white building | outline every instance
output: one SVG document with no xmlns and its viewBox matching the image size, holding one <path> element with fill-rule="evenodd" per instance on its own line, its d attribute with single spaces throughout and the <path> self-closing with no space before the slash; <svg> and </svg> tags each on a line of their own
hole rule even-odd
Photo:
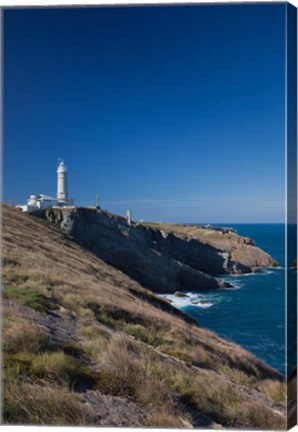
<svg viewBox="0 0 298 432">
<path fill-rule="evenodd" d="M 37 194 L 32 194 L 27 201 L 27 205 L 21 205 L 15 206 L 25 212 L 31 212 L 35 210 L 47 208 L 52 207 L 74 207 L 74 200 L 68 197 L 67 171 L 67 168 L 62 160 L 61 161 L 58 166 L 57 171 L 57 198 L 55 198 L 45 194 L 35 195 Z"/>
</svg>

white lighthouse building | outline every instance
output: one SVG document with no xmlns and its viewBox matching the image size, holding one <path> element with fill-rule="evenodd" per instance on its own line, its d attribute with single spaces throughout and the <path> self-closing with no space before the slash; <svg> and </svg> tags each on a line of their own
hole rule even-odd
<svg viewBox="0 0 298 432">
<path fill-rule="evenodd" d="M 15 206 L 25 212 L 31 212 L 35 210 L 47 208 L 52 207 L 74 207 L 74 199 L 69 198 L 68 195 L 67 172 L 67 168 L 62 159 L 59 163 L 57 170 L 57 198 L 55 198 L 45 194 L 40 194 L 38 195 L 32 194 L 27 201 L 27 205 L 23 205 Z"/>
<path fill-rule="evenodd" d="M 59 164 L 57 170 L 57 201 L 62 203 L 67 202 L 68 198 L 67 174 L 67 168 L 65 165 L 63 159 Z"/>
</svg>

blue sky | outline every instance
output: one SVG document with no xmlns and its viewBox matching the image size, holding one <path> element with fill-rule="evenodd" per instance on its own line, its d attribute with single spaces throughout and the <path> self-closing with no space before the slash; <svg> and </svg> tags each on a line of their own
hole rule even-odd
<svg viewBox="0 0 298 432">
<path fill-rule="evenodd" d="M 77 205 L 95 204 L 95 197 L 98 193 L 102 207 L 120 215 L 130 206 L 134 219 L 159 220 L 174 222 L 284 222 L 285 70 L 285 4 L 164 6 L 134 7 L 7 9 L 4 13 L 4 149 L 3 200 L 23 203 L 30 193 L 56 194 L 56 170 L 58 157 L 63 157 L 69 170 L 69 190 Z"/>
</svg>

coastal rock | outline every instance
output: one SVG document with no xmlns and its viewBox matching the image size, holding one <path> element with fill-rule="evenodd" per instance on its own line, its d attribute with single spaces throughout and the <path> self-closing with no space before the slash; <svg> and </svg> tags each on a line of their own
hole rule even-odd
<svg viewBox="0 0 298 432">
<path fill-rule="evenodd" d="M 70 236 L 77 242 L 93 253 L 99 258 L 121 270 L 144 286 L 156 292 L 172 293 L 184 287 L 194 291 L 204 291 L 232 285 L 192 267 L 185 262 L 180 261 L 159 250 L 159 239 L 163 239 L 162 233 L 157 239 L 154 231 L 150 228 L 133 224 L 129 227 L 125 219 L 102 211 L 85 208 L 75 209 L 47 209 L 35 214 L 59 226 L 63 232 Z"/>
<path fill-rule="evenodd" d="M 158 242 L 160 250 L 176 259 L 186 263 L 191 266 L 199 270 L 215 276 L 223 274 L 240 274 L 249 273 L 253 271 L 255 267 L 271 267 L 278 266 L 278 262 L 275 260 L 266 252 L 254 245 L 254 241 L 247 237 L 242 237 L 230 228 L 205 227 L 186 225 L 162 224 L 162 230 L 169 233 L 164 242 Z M 157 234 L 160 227 L 158 224 L 150 224 L 151 227 L 157 226 Z"/>
<path fill-rule="evenodd" d="M 192 300 L 191 303 L 195 305 L 199 305 L 203 307 L 209 307 L 213 305 L 212 302 L 208 301 L 209 300 L 205 300 L 201 299 L 203 300 Z"/>
<path fill-rule="evenodd" d="M 156 292 L 173 293 L 186 289 L 196 291 L 202 291 L 230 286 L 232 285 L 215 277 L 224 274 L 239 274 L 251 272 L 255 266 L 272 266 L 278 264 L 267 253 L 253 245 L 253 241 L 245 237 L 241 237 L 232 229 L 206 228 L 183 225 L 132 223 L 128 225 L 126 219 L 101 210 L 90 208 L 77 208 L 75 209 L 46 209 L 38 212 L 34 215 L 44 218 L 60 227 L 62 231 L 107 263 L 116 267 L 146 287 Z"/>
<path fill-rule="evenodd" d="M 176 291 L 174 295 L 177 297 L 190 297 L 188 295 L 182 292 L 178 291 Z"/>
</svg>

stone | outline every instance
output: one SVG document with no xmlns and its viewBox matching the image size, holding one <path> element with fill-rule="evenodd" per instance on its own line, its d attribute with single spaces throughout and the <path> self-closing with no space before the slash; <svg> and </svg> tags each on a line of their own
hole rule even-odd
<svg viewBox="0 0 298 432">
<path fill-rule="evenodd" d="M 188 295 L 180 291 L 176 291 L 175 294 L 176 297 L 190 297 Z"/>
</svg>

